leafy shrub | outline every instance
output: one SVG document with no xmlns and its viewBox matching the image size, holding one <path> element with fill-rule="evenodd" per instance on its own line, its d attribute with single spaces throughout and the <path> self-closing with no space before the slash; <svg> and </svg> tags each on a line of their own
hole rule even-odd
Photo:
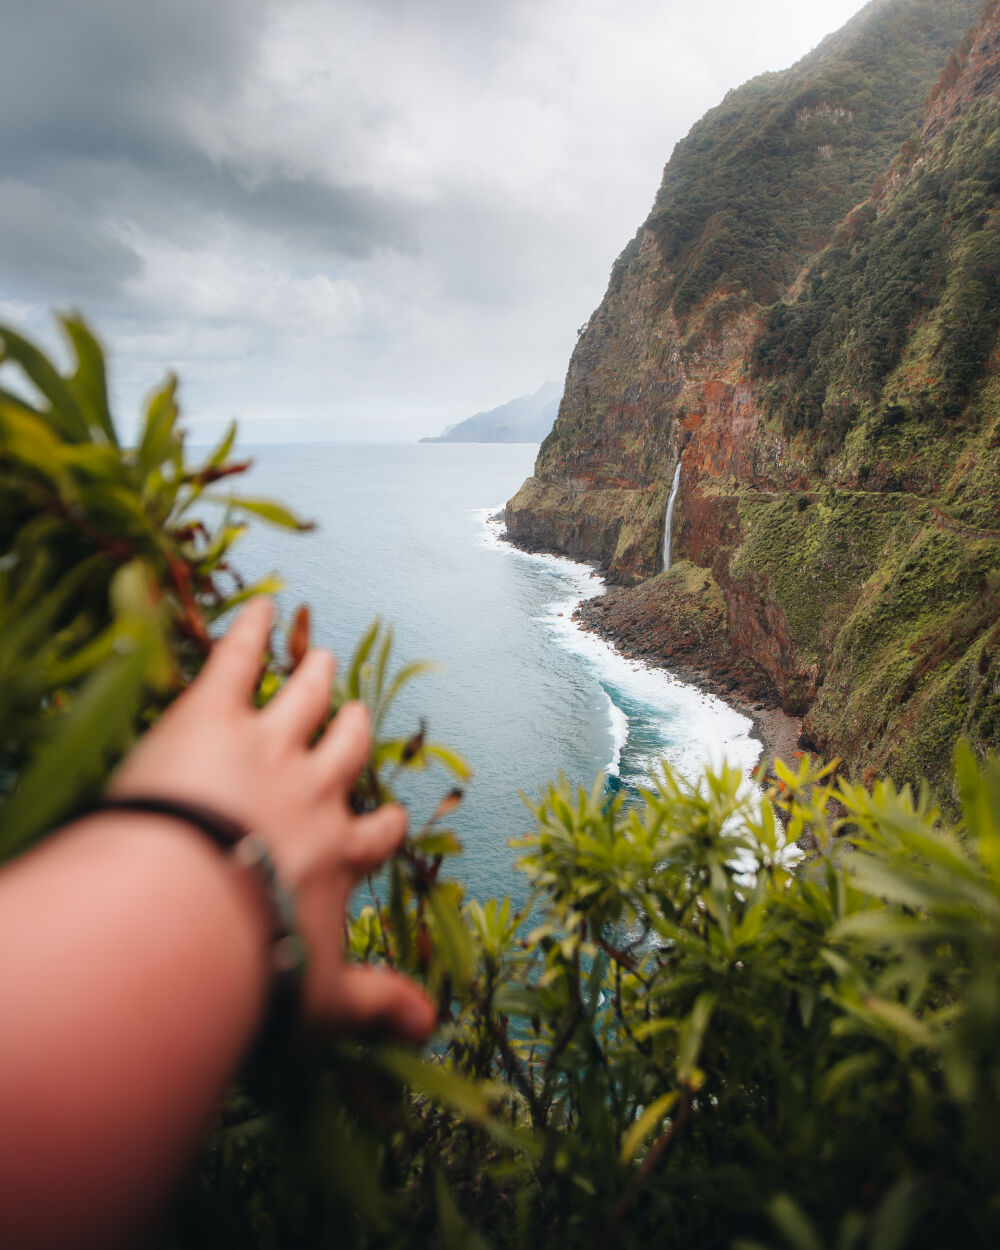
<svg viewBox="0 0 1000 1250">
<path fill-rule="evenodd" d="M 222 1110 L 195 1173 L 158 1238 L 163 1246 L 691 1246 L 890 1248 L 995 1245 L 1000 1137 L 1000 763 L 956 754 L 961 823 L 948 828 L 928 800 L 871 778 L 871 789 L 847 784 L 805 758 L 795 771 L 777 762 L 764 795 L 728 767 L 690 784 L 666 768 L 634 799 L 553 783 L 531 807 L 520 862 L 534 889 L 529 912 L 516 915 L 507 901 L 470 899 L 443 871 L 460 848 L 439 823 L 459 798 L 452 793 L 402 851 L 349 926 L 354 958 L 391 963 L 428 982 L 440 1004 L 440 1028 L 427 1056 L 362 1039 L 321 1044 L 284 1036 L 261 1045 Z M 78 359 L 65 376 L 20 337 L 0 329 L 5 361 L 20 366 L 37 394 L 30 400 L 0 390 L 3 555 L 0 559 L 0 662 L 3 666 L 3 853 L 13 855 L 97 788 L 115 756 L 198 671 L 216 621 L 246 593 L 228 562 L 242 514 L 299 526 L 291 512 L 264 500 L 235 501 L 214 526 L 192 514 L 213 483 L 236 473 L 231 436 L 197 469 L 185 463 L 171 383 L 152 400 L 138 447 L 121 448 L 107 409 L 100 351 L 82 322 L 65 322 Z M 464 776 L 461 760 L 417 734 L 408 741 L 378 741 L 358 799 L 370 804 L 389 794 L 397 768 L 439 762 Z M 387 633 L 372 627 L 330 702 L 360 695 L 384 712 L 394 690 Z M 287 666 L 275 653 L 260 684 L 261 701 L 277 690 Z M 794 841 L 813 847 L 805 864 L 791 863 Z"/>
<path fill-rule="evenodd" d="M 824 455 L 840 450 L 850 425 L 842 420 L 844 397 L 849 395 L 854 414 L 883 400 L 893 407 L 898 396 L 890 393 L 893 372 L 915 343 L 914 328 L 924 318 L 930 326 L 922 369 L 932 375 L 929 386 L 907 396 L 915 414 L 939 422 L 958 417 L 986 374 L 1000 325 L 1000 231 L 996 215 L 1000 186 L 995 170 L 1000 134 L 1000 104 L 992 98 L 981 101 L 928 147 L 916 147 L 905 157 L 901 189 L 856 211 L 810 270 L 803 293 L 793 304 L 775 303 L 769 311 L 767 328 L 754 347 L 753 370 L 764 383 L 765 402 L 782 420 L 786 433 L 817 429 Z"/>
</svg>

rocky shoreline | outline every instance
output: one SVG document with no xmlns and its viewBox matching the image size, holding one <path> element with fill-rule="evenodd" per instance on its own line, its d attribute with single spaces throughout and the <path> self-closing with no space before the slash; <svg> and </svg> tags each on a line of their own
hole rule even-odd
<svg viewBox="0 0 1000 1250">
<path fill-rule="evenodd" d="M 788 759 L 800 749 L 801 720 L 784 712 L 776 689 L 755 665 L 733 659 L 726 640 L 708 637 L 693 639 L 689 633 L 678 635 L 670 618 L 649 619 L 647 614 L 635 612 L 636 594 L 609 588 L 603 595 L 579 603 L 573 617 L 582 627 L 613 644 L 622 655 L 670 672 L 675 677 L 717 697 L 753 721 L 752 736 L 762 742 L 765 759 Z M 699 652 L 699 642 L 708 644 Z"/>
<path fill-rule="evenodd" d="M 682 560 L 667 574 L 662 574 L 635 587 L 607 586 L 602 594 L 578 603 L 572 618 L 586 630 L 608 641 L 625 657 L 666 671 L 681 680 L 717 697 L 753 722 L 752 736 L 762 742 L 764 759 L 787 759 L 800 749 L 801 719 L 784 712 L 778 690 L 759 666 L 733 650 L 727 627 L 726 608 L 721 596 L 707 572 Z M 504 540 L 521 549 L 563 556 L 567 553 L 512 537 L 505 525 Z M 507 518 L 501 511 L 492 520 L 503 526 Z"/>
</svg>

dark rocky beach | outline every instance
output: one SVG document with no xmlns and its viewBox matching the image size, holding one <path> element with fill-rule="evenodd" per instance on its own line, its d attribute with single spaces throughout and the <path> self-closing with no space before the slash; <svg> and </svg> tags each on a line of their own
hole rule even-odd
<svg viewBox="0 0 1000 1250">
<path fill-rule="evenodd" d="M 734 654 L 724 624 L 724 614 L 706 610 L 702 587 L 693 587 L 688 593 L 672 587 L 668 595 L 654 582 L 645 587 L 627 589 L 611 586 L 603 595 L 580 602 L 573 616 L 583 627 L 612 643 L 622 655 L 666 670 L 686 682 L 716 696 L 753 721 L 755 737 L 763 743 L 765 757 L 788 759 L 799 747 L 801 720 L 782 711 L 780 696 L 758 665 Z"/>
</svg>

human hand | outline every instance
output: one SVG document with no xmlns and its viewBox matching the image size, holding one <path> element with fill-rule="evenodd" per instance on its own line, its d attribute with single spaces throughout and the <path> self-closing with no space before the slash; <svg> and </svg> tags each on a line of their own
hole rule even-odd
<svg viewBox="0 0 1000 1250">
<path fill-rule="evenodd" d="M 310 744 L 328 709 L 335 662 L 328 650 L 311 649 L 276 696 L 259 711 L 251 705 L 272 620 L 272 603 L 262 598 L 251 602 L 215 646 L 201 674 L 135 747 L 111 779 L 109 797 L 152 795 L 203 804 L 241 824 L 266 844 L 279 873 L 294 895 L 298 927 L 309 953 L 302 1000 L 306 1018 L 345 1029 L 381 1026 L 406 1039 L 423 1040 L 433 1028 L 436 1010 L 417 984 L 393 971 L 346 963 L 343 948 L 343 925 L 348 896 L 359 878 L 379 867 L 404 839 L 407 815 L 399 805 L 387 805 L 370 814 L 356 815 L 349 806 L 350 791 L 369 754 L 371 734 L 368 710 L 360 703 L 345 704 L 314 746 Z"/>
</svg>

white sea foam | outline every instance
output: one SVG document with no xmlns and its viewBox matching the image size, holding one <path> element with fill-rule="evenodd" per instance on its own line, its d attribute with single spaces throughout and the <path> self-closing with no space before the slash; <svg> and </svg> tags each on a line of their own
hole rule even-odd
<svg viewBox="0 0 1000 1250">
<path fill-rule="evenodd" d="M 650 772 L 664 757 L 688 778 L 698 776 L 707 764 L 717 768 L 725 760 L 749 774 L 758 760 L 762 746 L 750 737 L 752 722 L 717 698 L 677 679 L 670 673 L 622 656 L 611 643 L 581 628 L 570 616 L 549 615 L 545 620 L 567 648 L 587 660 L 607 694 L 618 707 L 640 713 L 653 731 L 649 754 L 633 761 L 636 771 Z"/>
<path fill-rule="evenodd" d="M 649 741 L 648 753 L 636 750 L 630 762 L 630 771 L 652 773 L 665 758 L 685 776 L 694 780 L 706 766 L 718 768 L 725 760 L 749 776 L 762 753 L 762 743 L 751 737 L 752 721 L 722 701 L 663 670 L 623 656 L 611 643 L 584 629 L 572 617 L 578 601 L 602 594 L 605 582 L 590 566 L 560 556 L 525 552 L 505 541 L 505 529 L 499 508 L 478 510 L 486 544 L 522 559 L 541 563 L 558 571 L 568 594 L 549 604 L 540 621 L 557 636 L 560 643 L 587 663 L 607 697 L 614 747 L 609 772 L 617 776 L 634 721 L 643 725 L 643 739 Z"/>
<path fill-rule="evenodd" d="M 620 776 L 620 770 L 623 751 L 628 744 L 630 729 L 630 722 L 627 715 L 613 700 L 605 691 L 612 731 L 614 745 L 612 761 L 607 771 L 609 775 Z"/>
</svg>

